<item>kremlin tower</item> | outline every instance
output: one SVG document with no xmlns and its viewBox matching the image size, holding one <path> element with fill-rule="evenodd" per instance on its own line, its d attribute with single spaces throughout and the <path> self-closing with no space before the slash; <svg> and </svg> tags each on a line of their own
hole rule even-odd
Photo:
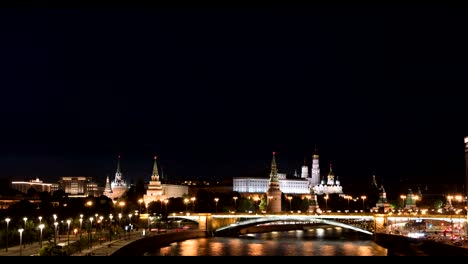
<svg viewBox="0 0 468 264">
<path fill-rule="evenodd" d="M 128 187 L 124 179 L 123 178 L 120 166 L 120 154 L 118 157 L 117 165 L 117 169 L 115 175 L 114 182 L 113 180 L 110 184 L 110 189 L 108 186 L 108 176 L 106 179 L 106 185 L 105 189 L 104 194 L 105 195 L 114 200 L 116 200 L 120 198 L 128 189 Z"/>
<path fill-rule="evenodd" d="M 147 207 L 149 203 L 154 202 L 160 200 L 165 200 L 166 198 L 164 194 L 163 196 L 163 190 L 158 170 L 157 162 L 157 158 L 155 155 L 154 159 L 153 170 L 151 177 L 146 193 L 143 197 L 144 203 L 145 203 Z"/>
<path fill-rule="evenodd" d="M 319 185 L 320 183 L 320 174 L 319 161 L 319 157 L 317 147 L 315 147 L 314 153 L 312 157 L 312 164 L 311 173 L 310 184 L 313 186 Z"/>
<path fill-rule="evenodd" d="M 281 212 L 281 199 L 282 193 L 280 189 L 280 186 L 277 171 L 277 167 L 275 157 L 275 152 L 273 152 L 273 155 L 271 165 L 271 169 L 268 189 L 266 194 L 267 196 L 267 212 L 270 213 L 276 213 Z"/>
</svg>

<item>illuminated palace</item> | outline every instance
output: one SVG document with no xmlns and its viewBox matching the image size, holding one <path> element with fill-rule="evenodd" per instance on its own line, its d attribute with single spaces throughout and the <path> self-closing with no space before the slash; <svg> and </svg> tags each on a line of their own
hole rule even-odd
<svg viewBox="0 0 468 264">
<path fill-rule="evenodd" d="M 342 187 L 337 177 L 335 177 L 331 163 L 330 165 L 328 174 L 326 178 L 324 176 L 321 181 L 320 179 L 319 156 L 316 148 L 315 150 L 312 159 L 311 173 L 309 175 L 309 169 L 306 163 L 301 168 L 301 176 L 291 179 L 287 179 L 285 173 L 276 173 L 277 180 L 279 185 L 280 191 L 285 194 L 296 195 L 308 195 L 312 194 L 319 195 L 333 194 L 334 193 L 339 194 L 343 193 Z M 248 196 L 256 194 L 265 194 L 269 188 L 271 179 L 267 177 L 263 178 L 247 177 L 233 177 L 233 191 L 238 192 L 244 196 Z M 274 165 L 276 168 L 276 161 Z"/>
</svg>

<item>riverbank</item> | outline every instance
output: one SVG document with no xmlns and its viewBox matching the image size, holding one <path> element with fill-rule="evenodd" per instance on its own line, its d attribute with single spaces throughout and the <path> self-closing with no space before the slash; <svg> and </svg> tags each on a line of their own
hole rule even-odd
<svg viewBox="0 0 468 264">
<path fill-rule="evenodd" d="M 468 256 L 468 248 L 466 247 L 452 245 L 434 241 L 397 235 L 379 233 L 374 236 L 374 241 L 382 247 L 387 248 L 389 256 Z"/>
</svg>

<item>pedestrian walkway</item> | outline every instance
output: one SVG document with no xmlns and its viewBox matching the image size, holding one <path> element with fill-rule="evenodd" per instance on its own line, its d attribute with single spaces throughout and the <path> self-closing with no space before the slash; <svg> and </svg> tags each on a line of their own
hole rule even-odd
<svg viewBox="0 0 468 264">
<path fill-rule="evenodd" d="M 114 252 L 120 248 L 135 241 L 144 237 L 140 232 L 134 232 L 134 233 L 116 240 L 108 241 L 94 245 L 90 248 L 85 249 L 80 252 L 75 253 L 70 256 L 110 256 Z"/>
<path fill-rule="evenodd" d="M 114 240 L 98 243 L 93 244 L 91 248 L 87 248 L 73 254 L 70 256 L 108 256 L 118 249 L 143 237 L 142 232 L 133 232 L 128 235 L 122 236 Z M 8 247 L 8 249 L 4 248 L 0 250 L 0 256 L 38 256 L 39 251 L 40 247 L 40 242 L 30 243 L 21 245 L 21 247 L 18 245 Z M 70 238 L 70 243 L 74 243 L 79 237 Z M 57 242 L 58 242 L 62 245 L 64 240 L 63 236 L 60 240 L 60 237 Z M 43 246 L 51 242 L 46 240 L 42 242 Z M 65 245 L 67 242 L 65 240 Z"/>
</svg>

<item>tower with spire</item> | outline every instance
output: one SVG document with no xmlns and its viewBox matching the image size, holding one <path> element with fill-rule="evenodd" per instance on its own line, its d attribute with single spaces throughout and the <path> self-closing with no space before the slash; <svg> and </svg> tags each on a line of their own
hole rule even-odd
<svg viewBox="0 0 468 264">
<path fill-rule="evenodd" d="M 387 213 L 390 209 L 390 205 L 387 200 L 386 193 L 386 192 L 383 185 L 383 183 L 379 189 L 379 198 L 376 204 L 376 208 L 374 208 L 380 212 L 381 210 L 383 213 Z"/>
<path fill-rule="evenodd" d="M 165 200 L 166 198 L 164 194 L 164 193 L 160 179 L 157 163 L 157 158 L 158 157 L 154 156 L 153 170 L 152 173 L 146 193 L 143 197 L 145 203 L 147 207 L 150 202 Z"/>
<path fill-rule="evenodd" d="M 108 176 L 106 180 L 106 185 L 104 195 L 105 195 L 114 200 L 118 199 L 129 189 L 125 180 L 124 180 L 120 165 L 120 161 L 121 157 L 119 154 L 117 162 L 117 167 L 114 180 L 110 183 L 110 191 L 108 188 Z"/>
<path fill-rule="evenodd" d="M 109 196 L 112 192 L 109 176 L 108 174 L 106 177 L 106 181 L 104 191 L 104 195 L 109 197 Z"/>
<path fill-rule="evenodd" d="M 267 196 L 267 212 L 270 213 L 276 213 L 281 212 L 281 198 L 282 194 L 277 173 L 278 173 L 275 155 L 274 151 L 273 154 L 271 165 L 271 169 L 268 189 L 266 194 Z"/>
<path fill-rule="evenodd" d="M 335 180 L 335 176 L 333 170 L 332 165 L 330 162 L 329 168 L 329 172 L 327 176 L 327 185 L 333 185 Z"/>
<path fill-rule="evenodd" d="M 319 160 L 319 156 L 317 148 L 317 146 L 315 146 L 314 152 L 312 158 L 312 164 L 311 173 L 310 184 L 313 186 L 319 185 L 320 183 L 320 173 Z"/>
<path fill-rule="evenodd" d="M 304 159 L 304 163 L 302 167 L 301 168 L 301 178 L 303 179 L 305 179 L 309 178 L 309 173 L 307 164 L 306 159 Z"/>
</svg>

